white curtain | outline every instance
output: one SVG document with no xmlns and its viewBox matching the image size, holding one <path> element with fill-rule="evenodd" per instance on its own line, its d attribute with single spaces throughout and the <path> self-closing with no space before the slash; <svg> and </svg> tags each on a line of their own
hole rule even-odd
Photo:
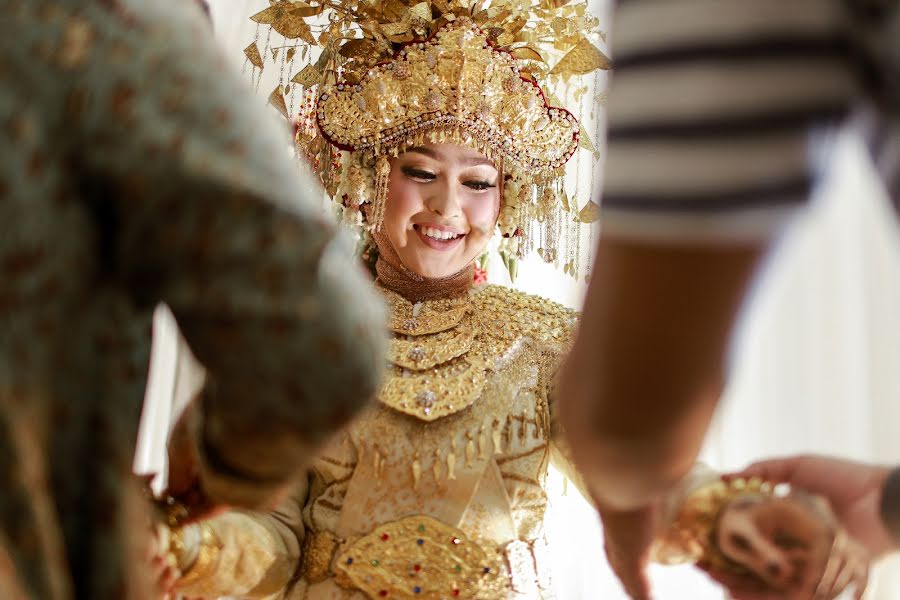
<svg viewBox="0 0 900 600">
<path fill-rule="evenodd" d="M 730 384 L 703 454 L 706 461 L 720 469 L 734 469 L 763 457 L 798 452 L 819 452 L 900 465 L 900 402 L 900 310 L 900 263 L 894 218 L 857 138 L 843 134 L 827 178 L 818 191 L 813 206 L 801 215 L 779 245 L 748 304 L 734 347 Z M 560 599 L 626 598 L 603 559 L 601 533 L 595 514 L 574 490 L 563 494 L 564 483 L 553 477 L 553 508 L 548 518 L 548 531 L 555 548 L 556 584 Z M 161 309 L 157 314 L 150 380 L 135 467 L 138 472 L 160 472 L 165 466 L 164 442 L 174 414 L 199 383 L 197 368 L 180 366 L 187 356 L 170 313 Z M 212 0 L 216 32 L 240 69 L 244 62 L 241 50 L 254 39 L 255 26 L 247 17 L 267 5 L 267 0 Z M 658 600 L 722 600 L 724 594 L 691 569 L 682 567 L 652 567 L 651 575 Z M 536 259 L 523 264 L 516 286 L 577 307 L 584 287 Z M 870 600 L 894 600 L 900 595 L 900 567 L 886 563 L 878 570 L 869 596 Z M 578 165 L 580 204 L 585 202 L 598 168 Z M 275 78 L 259 84 L 263 101 L 275 84 Z M 491 278 L 502 283 L 506 277 L 495 268 Z"/>
</svg>

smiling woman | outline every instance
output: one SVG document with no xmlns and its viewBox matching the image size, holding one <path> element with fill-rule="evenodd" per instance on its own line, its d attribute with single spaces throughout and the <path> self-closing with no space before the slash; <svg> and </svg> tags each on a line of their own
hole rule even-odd
<svg viewBox="0 0 900 600">
<path fill-rule="evenodd" d="M 474 262 L 495 234 L 501 236 L 507 257 L 520 258 L 535 248 L 550 263 L 562 235 L 556 224 L 576 222 L 567 199 L 558 193 L 563 166 L 579 146 L 579 128 L 571 113 L 551 105 L 537 81 L 532 57 L 521 59 L 502 45 L 555 18 L 559 48 L 580 46 L 580 64 L 591 65 L 591 18 L 572 4 L 560 15 L 547 15 L 547 2 L 535 2 L 530 19 L 511 18 L 512 11 L 494 10 L 459 2 L 434 2 L 406 9 L 397 2 L 378 6 L 405 11 L 402 22 L 385 23 L 382 30 L 308 66 L 319 76 L 305 126 L 299 127 L 298 147 L 320 174 L 326 191 L 342 208 L 344 220 L 377 249 L 376 285 L 390 307 L 391 350 L 377 405 L 329 444 L 281 505 L 271 512 L 232 512 L 182 533 L 172 555 L 185 573 L 177 587 L 189 596 L 312 599 L 417 598 L 544 599 L 554 597 L 543 525 L 548 506 L 547 475 L 551 461 L 577 483 L 557 419 L 554 389 L 557 370 L 567 350 L 578 315 L 558 304 L 505 287 L 473 285 Z M 315 2 L 296 9 L 277 1 L 254 18 L 284 29 L 293 10 L 310 11 Z M 355 3 L 329 4 L 329 22 L 341 24 Z M 404 45 L 386 42 L 408 35 Z M 358 55 L 355 48 L 365 45 L 370 54 Z M 673 496 L 676 507 L 688 496 Z"/>
<path fill-rule="evenodd" d="M 402 264 L 418 275 L 429 278 L 445 278 L 471 266 L 490 241 L 496 226 L 500 202 L 498 170 L 492 161 L 475 150 L 452 144 L 428 144 L 409 149 L 392 161 L 389 182 L 389 193 L 384 215 L 383 232 Z"/>
</svg>

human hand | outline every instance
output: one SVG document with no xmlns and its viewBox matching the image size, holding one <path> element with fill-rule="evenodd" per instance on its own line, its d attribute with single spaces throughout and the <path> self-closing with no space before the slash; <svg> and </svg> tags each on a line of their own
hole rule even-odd
<svg viewBox="0 0 900 600">
<path fill-rule="evenodd" d="M 885 467 L 814 455 L 805 455 L 757 462 L 742 472 L 727 476 L 726 479 L 742 477 L 746 478 L 757 477 L 773 483 L 786 483 L 827 500 L 837 519 L 850 536 L 865 547 L 871 556 L 878 557 L 894 550 L 894 543 L 881 518 L 880 509 L 881 493 L 890 470 Z"/>
<path fill-rule="evenodd" d="M 159 527 L 149 538 L 150 542 L 147 549 L 146 558 L 148 562 L 151 579 L 154 588 L 152 592 L 154 598 L 159 598 L 163 600 L 168 600 L 173 597 L 174 587 L 180 575 L 178 569 L 172 565 L 168 555 L 168 541 L 163 539 L 165 528 Z"/>
<path fill-rule="evenodd" d="M 803 494 L 772 498 L 749 493 L 734 499 L 722 510 L 716 530 L 716 548 L 730 561 L 746 569 L 747 574 L 740 574 L 731 569 L 726 570 L 708 563 L 697 565 L 728 590 L 736 600 L 772 600 L 779 598 L 802 600 L 836 598 L 851 584 L 855 585 L 857 598 L 861 597 L 867 583 L 869 556 L 865 549 L 839 529 L 835 532 L 833 515 L 820 500 Z"/>
<path fill-rule="evenodd" d="M 646 574 L 646 569 L 649 561 L 650 549 L 655 537 L 659 520 L 659 506 L 654 504 L 634 511 L 599 510 L 603 524 L 604 546 L 610 566 L 620 581 L 627 594 L 634 600 L 651 600 L 650 587 Z"/>
<path fill-rule="evenodd" d="M 177 506 L 179 513 L 175 515 L 179 524 L 188 523 L 211 517 L 228 508 L 212 502 L 203 489 L 200 473 L 200 463 L 197 451 L 196 432 L 200 429 L 195 425 L 196 411 L 189 406 L 181 416 L 170 434 L 167 446 L 169 468 L 168 473 L 168 486 L 164 495 L 169 505 L 162 507 L 167 513 L 172 506 Z"/>
<path fill-rule="evenodd" d="M 869 556 L 865 549 L 842 532 L 836 537 L 828 561 L 814 590 L 787 592 L 774 590 L 761 579 L 753 574 L 741 575 L 721 570 L 707 563 L 698 563 L 697 566 L 711 578 L 728 590 L 730 599 L 737 600 L 805 600 L 811 598 L 827 600 L 838 598 L 852 583 L 855 587 L 854 600 L 861 600 L 868 583 Z"/>
</svg>

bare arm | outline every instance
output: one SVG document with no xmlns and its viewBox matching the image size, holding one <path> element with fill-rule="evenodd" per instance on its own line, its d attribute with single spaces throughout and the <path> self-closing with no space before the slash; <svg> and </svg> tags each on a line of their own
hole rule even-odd
<svg viewBox="0 0 900 600">
<path fill-rule="evenodd" d="M 725 352 L 732 324 L 761 252 L 758 246 L 711 248 L 657 245 L 619 241 L 607 236 L 599 244 L 596 265 L 576 343 L 562 377 L 564 404 L 562 417 L 580 467 L 595 498 L 603 504 L 624 510 L 640 507 L 681 479 L 694 463 L 722 387 Z"/>
</svg>

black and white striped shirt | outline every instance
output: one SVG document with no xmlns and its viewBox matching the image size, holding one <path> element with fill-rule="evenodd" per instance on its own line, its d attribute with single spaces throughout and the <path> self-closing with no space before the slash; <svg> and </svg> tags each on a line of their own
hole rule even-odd
<svg viewBox="0 0 900 600">
<path fill-rule="evenodd" d="M 608 105 L 609 122 L 603 227 L 605 232 L 654 239 L 727 241 L 765 236 L 808 198 L 817 165 L 812 149 L 823 142 L 817 136 L 853 116 L 865 130 L 866 139 L 895 204 L 900 198 L 900 0 L 619 0 L 612 29 L 614 70 Z"/>
</svg>

